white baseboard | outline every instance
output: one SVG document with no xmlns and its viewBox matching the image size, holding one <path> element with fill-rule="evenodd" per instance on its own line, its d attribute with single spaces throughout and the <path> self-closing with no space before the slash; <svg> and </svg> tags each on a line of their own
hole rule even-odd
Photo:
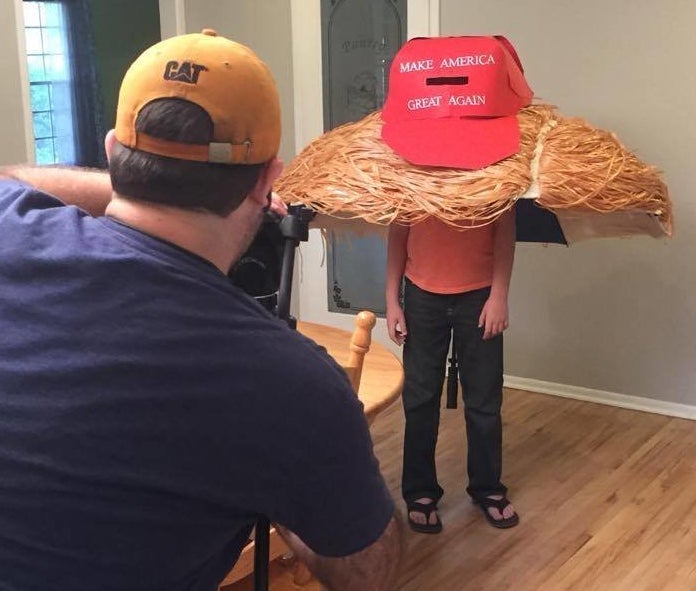
<svg viewBox="0 0 696 591">
<path fill-rule="evenodd" d="M 696 406 L 682 404 L 604 391 L 513 376 L 504 375 L 504 387 L 522 390 L 608 405 L 623 408 L 688 419 L 696 420 Z"/>
</svg>

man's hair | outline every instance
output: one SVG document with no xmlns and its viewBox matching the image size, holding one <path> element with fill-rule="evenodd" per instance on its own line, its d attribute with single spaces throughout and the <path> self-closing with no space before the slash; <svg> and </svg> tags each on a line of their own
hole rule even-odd
<svg viewBox="0 0 696 591">
<path fill-rule="evenodd" d="M 220 216 L 226 216 L 238 207 L 255 185 L 265 164 L 236 165 L 191 161 L 165 157 L 129 148 L 116 142 L 109 164 L 112 186 L 119 195 L 127 199 L 177 207 L 190 210 L 211 212 Z M 139 114 L 136 123 L 136 130 L 160 139 L 195 144 L 207 144 L 213 141 L 213 124 L 207 112 L 197 105 L 181 99 L 158 99 L 145 106 Z"/>
</svg>

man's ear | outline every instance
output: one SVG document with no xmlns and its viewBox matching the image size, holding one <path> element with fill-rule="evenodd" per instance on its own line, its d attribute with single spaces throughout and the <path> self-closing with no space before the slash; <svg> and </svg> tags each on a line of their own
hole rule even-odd
<svg viewBox="0 0 696 591">
<path fill-rule="evenodd" d="M 272 158 L 262 169 L 255 186 L 249 196 L 264 207 L 268 205 L 268 196 L 272 189 L 273 184 L 280 175 L 283 168 L 283 162 L 277 158 Z"/>
<path fill-rule="evenodd" d="M 109 162 L 111 157 L 114 146 L 116 142 L 115 134 L 115 130 L 112 129 L 106 134 L 104 142 L 106 155 Z"/>
</svg>

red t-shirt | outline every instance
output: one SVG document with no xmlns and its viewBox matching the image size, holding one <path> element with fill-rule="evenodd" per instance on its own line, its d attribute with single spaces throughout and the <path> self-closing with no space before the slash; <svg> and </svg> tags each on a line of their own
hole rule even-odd
<svg viewBox="0 0 696 591">
<path fill-rule="evenodd" d="M 411 226 L 408 237 L 405 274 L 415 285 L 427 291 L 442 294 L 461 293 L 492 285 L 493 265 L 494 224 L 481 227 L 459 230 L 436 218 L 429 218 L 424 221 Z"/>
</svg>

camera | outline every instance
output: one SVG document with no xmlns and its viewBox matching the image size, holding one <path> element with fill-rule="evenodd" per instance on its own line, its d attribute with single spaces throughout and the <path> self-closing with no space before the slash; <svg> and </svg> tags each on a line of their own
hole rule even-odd
<svg viewBox="0 0 696 591">
<path fill-rule="evenodd" d="M 271 212 L 267 212 L 256 236 L 247 250 L 227 274 L 232 283 L 257 300 L 263 307 L 272 312 L 277 312 L 279 293 L 284 274 L 289 275 L 286 281 L 291 280 L 294 260 L 294 250 L 301 241 L 308 241 L 308 225 L 315 213 L 312 209 L 299 205 L 290 205 L 286 216 L 280 217 Z"/>
<path fill-rule="evenodd" d="M 265 308 L 273 312 L 276 306 L 282 266 L 284 244 L 284 240 L 280 227 L 280 219 L 269 212 L 265 216 L 257 234 L 247 250 L 228 273 L 228 277 L 232 283 L 254 298 Z"/>
</svg>

